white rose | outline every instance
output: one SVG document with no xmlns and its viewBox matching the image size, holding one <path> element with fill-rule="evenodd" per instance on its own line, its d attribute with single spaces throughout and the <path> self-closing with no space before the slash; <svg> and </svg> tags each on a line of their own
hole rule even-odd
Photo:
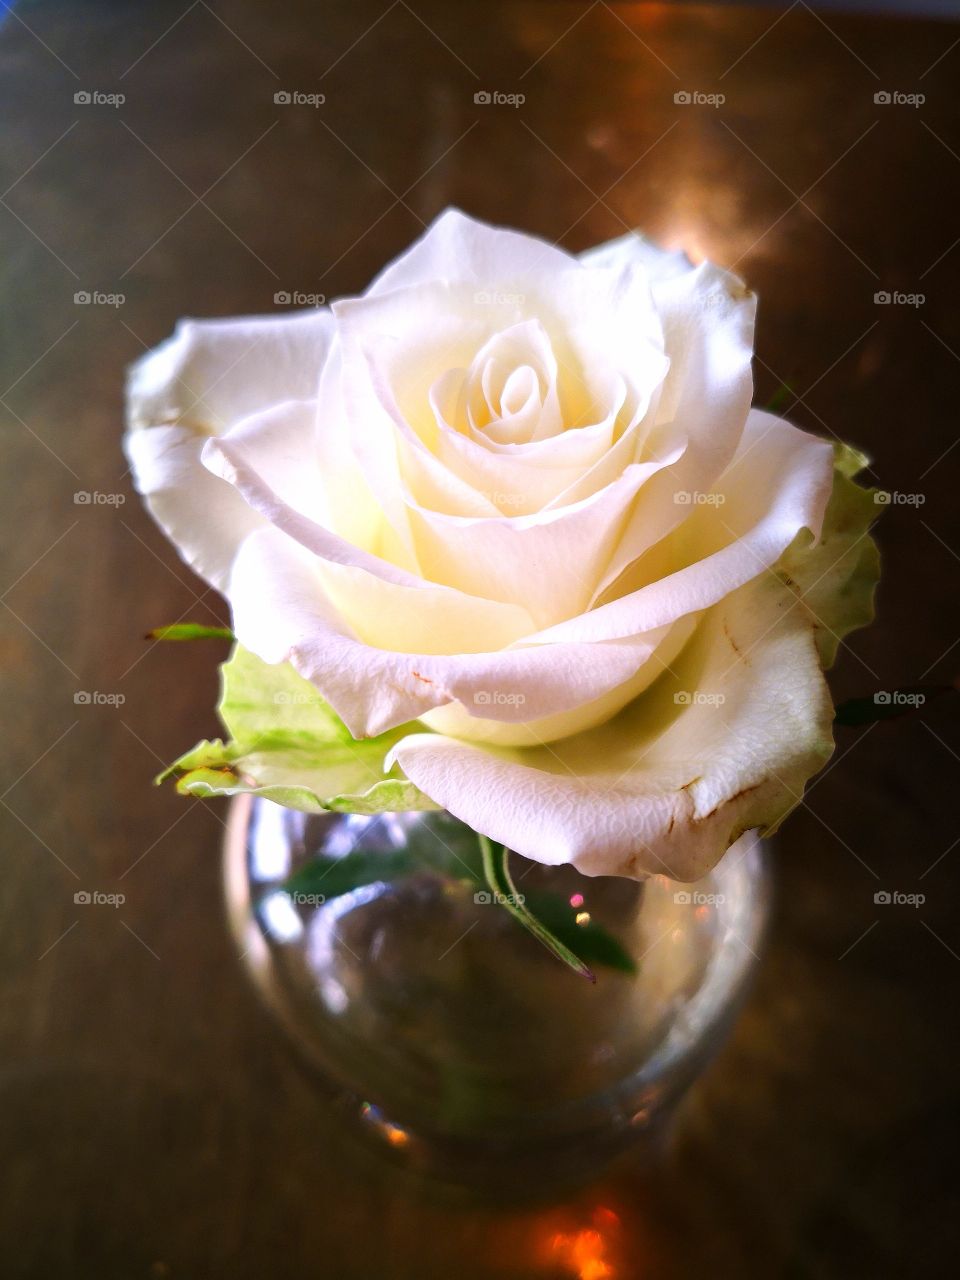
<svg viewBox="0 0 960 1280">
<path fill-rule="evenodd" d="M 578 259 L 534 237 L 486 226 L 450 209 L 360 297 L 291 317 L 181 323 L 174 337 L 136 364 L 130 380 L 127 452 L 150 510 L 195 570 L 228 597 L 239 643 L 269 664 L 288 662 L 320 691 L 358 740 L 396 729 L 385 765 L 477 830 L 540 862 L 571 862 L 588 874 L 700 876 L 744 830 L 778 822 L 831 751 L 832 708 L 822 671 L 842 633 L 868 619 L 875 558 L 854 484 L 841 474 L 843 517 L 823 526 L 835 476 L 832 446 L 750 406 L 754 298 L 734 275 L 626 236 Z"/>
</svg>

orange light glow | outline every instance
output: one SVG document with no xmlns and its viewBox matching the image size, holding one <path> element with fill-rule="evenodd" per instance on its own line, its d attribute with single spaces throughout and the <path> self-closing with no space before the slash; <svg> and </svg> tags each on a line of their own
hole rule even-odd
<svg viewBox="0 0 960 1280">
<path fill-rule="evenodd" d="M 374 1129 L 391 1145 L 398 1148 L 406 1146 L 410 1140 L 410 1135 L 408 1131 L 386 1119 L 375 1105 L 364 1101 L 361 1107 L 360 1114 L 362 1119 Z"/>
<path fill-rule="evenodd" d="M 694 265 L 698 265 L 712 255 L 704 243 L 700 232 L 690 227 L 685 227 L 670 231 L 662 237 L 663 248 L 673 251 L 682 250 Z"/>
<path fill-rule="evenodd" d="M 600 1231 L 587 1228 L 571 1234 L 556 1233 L 551 1242 L 552 1250 L 562 1264 L 570 1268 L 577 1280 L 614 1280 L 614 1270 L 606 1259 L 606 1244 Z"/>
</svg>

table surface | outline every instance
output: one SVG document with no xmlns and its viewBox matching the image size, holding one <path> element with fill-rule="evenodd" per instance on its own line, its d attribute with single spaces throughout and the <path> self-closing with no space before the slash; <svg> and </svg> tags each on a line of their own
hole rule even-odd
<svg viewBox="0 0 960 1280">
<path fill-rule="evenodd" d="M 276 291 L 355 292 L 447 202 L 580 249 L 634 226 L 738 268 L 760 295 L 756 402 L 791 384 L 784 410 L 801 426 L 857 442 L 872 454 L 875 482 L 921 501 L 890 504 L 878 531 L 886 561 L 878 624 L 846 645 L 834 678 L 838 697 L 952 676 L 957 667 L 957 415 L 960 398 L 960 122 L 958 29 L 950 24 L 783 10 L 556 3 L 185 3 L 28 0 L 0 17 L 0 191 L 2 499 L 3 873 L 0 885 L 0 1273 L 6 1277 L 444 1278 L 941 1276 L 957 1264 L 957 979 L 957 717 L 947 698 L 912 719 L 841 734 L 837 756 L 782 833 L 776 919 L 758 983 L 729 1043 L 682 1108 L 667 1156 L 652 1174 L 628 1166 L 559 1201 L 497 1208 L 438 1194 L 358 1151 L 299 1070 L 247 984 L 225 927 L 218 880 L 223 809 L 150 787 L 156 769 L 214 728 L 217 645 L 149 646 L 143 632 L 176 619 L 224 620 L 223 604 L 186 569 L 138 505 L 119 448 L 123 367 L 167 334 L 179 316 L 271 311 Z M 81 889 L 124 893 L 122 908 L 75 906 Z M 325 94 L 323 107 L 275 105 L 277 90 Z M 926 895 L 922 907 L 874 904 L 879 889 Z M 79 290 L 125 295 L 121 306 L 74 304 Z M 479 90 L 524 94 L 521 106 L 476 104 Z M 74 103 L 76 91 L 125 94 L 123 105 Z M 925 95 L 922 105 L 874 102 L 877 91 Z M 923 303 L 875 304 L 880 290 L 923 295 Z M 677 92 L 724 95 L 721 105 L 676 103 Z M 77 690 L 122 696 L 123 703 L 76 704 Z M 78 505 L 77 491 L 123 498 Z"/>
</svg>

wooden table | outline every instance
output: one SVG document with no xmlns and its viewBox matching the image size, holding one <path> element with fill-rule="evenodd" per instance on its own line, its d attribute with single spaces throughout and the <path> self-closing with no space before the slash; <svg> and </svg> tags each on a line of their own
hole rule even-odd
<svg viewBox="0 0 960 1280">
<path fill-rule="evenodd" d="M 138 505 L 119 450 L 123 367 L 167 334 L 178 316 L 272 311 L 275 292 L 355 292 L 446 203 L 536 231 L 577 250 L 634 226 L 736 266 L 760 293 L 757 403 L 790 382 L 785 408 L 796 423 L 862 444 L 883 487 L 924 499 L 890 505 L 879 532 L 886 559 L 879 625 L 852 640 L 835 675 L 840 697 L 956 672 L 960 367 L 960 122 L 956 26 L 785 10 L 559 3 L 184 3 L 27 0 L 0 20 L 0 103 L 4 122 L 0 337 L 3 443 L 3 872 L 0 891 L 0 1272 L 4 1277 L 179 1278 L 586 1278 L 943 1276 L 957 1266 L 957 984 L 960 977 L 957 822 L 959 742 L 955 708 L 939 703 L 914 719 L 841 735 L 838 755 L 782 835 L 778 910 L 761 977 L 730 1044 L 685 1105 L 667 1161 L 652 1175 L 627 1169 L 554 1204 L 493 1209 L 412 1184 L 355 1149 L 303 1077 L 248 987 L 224 926 L 218 881 L 222 809 L 150 788 L 158 767 L 214 727 L 217 646 L 151 646 L 145 630 L 176 619 L 223 620 L 223 605 L 184 567 Z M 922 907 L 874 904 L 877 890 L 925 894 Z M 274 104 L 277 91 L 325 94 L 323 107 Z M 75 905 L 75 893 L 124 893 L 122 907 Z M 478 91 L 524 94 L 519 107 L 474 102 Z M 925 295 L 923 305 L 874 303 L 878 291 Z M 75 303 L 79 291 L 125 295 L 122 305 Z M 922 106 L 873 101 L 879 92 L 926 95 Z M 676 93 L 724 94 L 722 105 L 675 102 Z M 74 102 L 79 92 L 126 95 L 122 104 Z"/>
</svg>

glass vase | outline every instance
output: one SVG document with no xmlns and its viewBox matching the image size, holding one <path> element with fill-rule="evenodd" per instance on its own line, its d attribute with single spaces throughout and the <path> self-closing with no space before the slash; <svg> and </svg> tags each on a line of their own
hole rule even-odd
<svg viewBox="0 0 960 1280">
<path fill-rule="evenodd" d="M 307 815 L 244 795 L 233 802 L 225 848 L 225 882 L 229 915 L 245 966 L 307 1062 L 382 1150 L 431 1176 L 509 1193 L 587 1178 L 628 1147 L 654 1153 L 674 1105 L 722 1042 L 756 961 L 768 906 L 768 864 L 762 843 L 748 832 L 705 879 L 688 886 L 657 875 L 643 882 L 581 875 L 568 866 L 550 867 L 511 856 L 516 891 L 588 962 L 597 979 L 592 983 L 563 965 L 517 922 L 483 884 L 476 835 L 445 811 L 379 815 Z"/>
</svg>

